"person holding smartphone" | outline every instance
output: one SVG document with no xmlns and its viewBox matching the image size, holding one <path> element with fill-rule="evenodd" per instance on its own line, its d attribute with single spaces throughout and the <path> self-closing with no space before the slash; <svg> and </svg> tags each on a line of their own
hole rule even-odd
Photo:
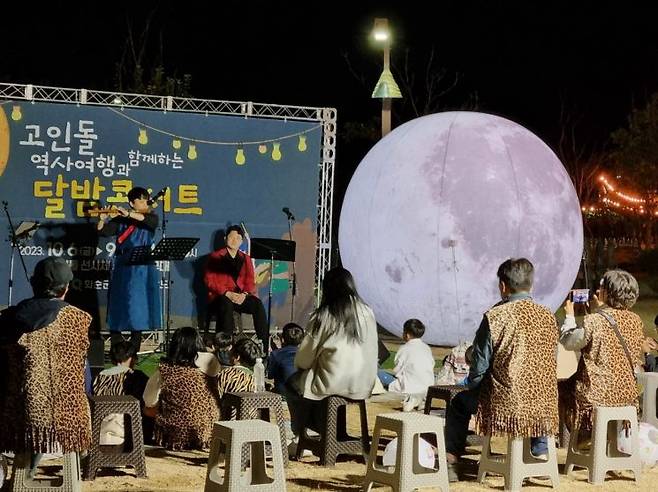
<svg viewBox="0 0 658 492">
<path fill-rule="evenodd" d="M 567 300 L 564 306 L 566 317 L 561 329 L 560 342 L 566 349 L 581 352 L 581 359 L 576 372 L 571 378 L 559 384 L 560 408 L 564 415 L 569 430 L 579 429 L 588 435 L 592 428 L 592 414 L 594 406 L 637 406 L 638 400 L 634 371 L 643 364 L 642 349 L 644 340 L 642 319 L 630 310 L 638 298 L 639 288 L 637 281 L 630 273 L 622 270 L 610 270 L 603 275 L 597 295 L 593 295 L 589 304 L 590 314 L 585 315 L 581 327 L 575 322 L 573 298 Z"/>
</svg>

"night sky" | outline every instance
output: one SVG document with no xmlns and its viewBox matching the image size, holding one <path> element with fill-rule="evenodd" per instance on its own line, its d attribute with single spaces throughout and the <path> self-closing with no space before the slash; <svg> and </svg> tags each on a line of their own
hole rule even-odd
<svg viewBox="0 0 658 492">
<path fill-rule="evenodd" d="M 311 106 L 330 106 L 338 108 L 339 130 L 348 122 L 374 122 L 380 111 L 380 102 L 369 97 L 381 69 L 382 56 L 369 39 L 374 17 L 388 17 L 394 32 L 392 56 L 394 67 L 400 67 L 408 50 L 413 71 L 421 75 L 432 46 L 438 63 L 450 75 L 460 73 L 459 85 L 441 101 L 441 109 L 458 109 L 477 94 L 477 109 L 507 117 L 529 128 L 554 148 L 559 134 L 559 117 L 561 106 L 579 118 L 579 138 L 582 144 L 604 146 L 608 141 L 610 132 L 623 125 L 633 105 L 642 105 L 658 87 L 658 34 L 655 29 L 658 9 L 631 2 L 541 2 L 464 1 L 416 2 L 258 2 L 247 0 L 212 2 L 52 2 L 39 6 L 26 2 L 3 2 L 2 25 L 4 48 L 0 57 L 0 81 L 107 90 L 114 90 L 114 67 L 124 49 L 128 22 L 138 37 L 148 13 L 153 13 L 147 50 L 152 60 L 161 54 L 168 73 L 192 74 L 192 93 L 194 97 Z M 337 153 L 337 195 L 341 192 L 367 146 L 356 147 L 339 138 Z M 353 72 L 367 81 L 364 86 Z"/>
</svg>

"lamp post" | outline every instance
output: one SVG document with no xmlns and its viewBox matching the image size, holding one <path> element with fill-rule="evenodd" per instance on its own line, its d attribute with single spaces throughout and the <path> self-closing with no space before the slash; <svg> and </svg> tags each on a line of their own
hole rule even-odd
<svg viewBox="0 0 658 492">
<path fill-rule="evenodd" d="M 390 45 L 391 37 L 387 18 L 375 18 L 374 23 L 373 36 L 375 41 L 382 44 L 384 60 L 383 65 L 383 70 L 375 87 L 372 94 L 371 98 L 382 98 L 382 138 L 391 131 L 391 112 L 392 98 L 403 98 L 400 90 L 390 70 Z"/>
</svg>

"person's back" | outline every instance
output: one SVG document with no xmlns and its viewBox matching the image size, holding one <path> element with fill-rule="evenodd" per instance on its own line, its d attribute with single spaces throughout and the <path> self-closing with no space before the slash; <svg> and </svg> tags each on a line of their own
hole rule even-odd
<svg viewBox="0 0 658 492">
<path fill-rule="evenodd" d="M 554 315 L 546 308 L 527 298 L 496 306 L 486 313 L 491 333 L 493 356 L 490 375 L 483 381 L 477 422 L 483 433 L 489 432 L 528 436 L 535 435 L 549 435 L 557 426 L 557 377 L 556 354 L 558 338 L 558 328 Z"/>
<path fill-rule="evenodd" d="M 169 346 L 167 357 L 161 360 L 158 369 L 149 379 L 144 393 L 145 413 L 155 417 L 155 442 L 168 449 L 204 449 L 209 447 L 213 423 L 219 419 L 219 400 L 217 392 L 217 376 L 206 373 L 208 364 L 202 364 L 200 368 L 197 363 L 201 355 L 214 359 L 213 355 L 206 352 L 201 338 L 193 327 L 184 327 L 176 330 Z"/>
<path fill-rule="evenodd" d="M 311 323 L 317 324 L 317 331 L 309 328 L 295 358 L 295 365 L 303 370 L 301 383 L 303 390 L 303 397 L 314 400 L 319 400 L 331 395 L 336 395 L 354 399 L 364 399 L 370 397 L 377 375 L 377 364 L 378 342 L 375 317 L 370 307 L 357 300 L 353 300 L 357 318 L 350 321 L 352 329 L 358 330 L 359 340 L 351 340 L 344 334 L 344 328 L 326 311 L 320 313 Z"/>
<path fill-rule="evenodd" d="M 110 355 L 112 361 L 115 365 L 100 372 L 93 382 L 93 394 L 97 396 L 112 396 L 127 395 L 136 398 L 140 403 L 140 408 L 144 408 L 143 395 L 148 379 L 142 371 L 133 369 L 133 365 L 137 355 L 134 351 L 134 347 L 130 342 L 122 341 L 111 346 Z M 124 440 L 124 414 L 112 414 L 103 420 L 101 427 L 100 445 L 106 445 L 122 444 Z M 149 443 L 152 430 L 152 421 L 147 417 L 143 417 L 143 432 L 145 441 Z"/>
<path fill-rule="evenodd" d="M 253 368 L 257 358 L 261 356 L 260 350 L 257 344 L 251 338 L 243 338 L 236 341 L 231 348 L 231 366 L 223 368 L 219 373 L 217 380 L 217 388 L 221 406 L 221 400 L 227 393 L 242 392 L 251 392 L 255 391 L 255 383 L 253 373 Z M 221 415 L 221 420 L 227 420 L 235 418 L 235 408 L 230 415 Z"/>
<path fill-rule="evenodd" d="M 270 353 L 268 361 L 268 377 L 274 380 L 274 390 L 280 394 L 284 394 L 286 390 L 285 384 L 297 371 L 294 361 L 299 346 L 304 336 L 304 330 L 298 325 L 294 323 L 288 323 L 282 328 L 283 347 Z"/>
<path fill-rule="evenodd" d="M 388 387 L 388 391 L 415 395 L 425 395 L 428 387 L 434 384 L 434 370 L 435 362 L 430 347 L 420 339 L 424 335 L 425 327 L 422 322 L 416 319 L 410 319 L 405 322 L 403 329 L 403 337 L 406 343 L 400 348 L 395 357 L 395 366 L 393 371 L 396 378 Z"/>
<path fill-rule="evenodd" d="M 639 285 L 632 275 L 622 270 L 612 270 L 604 274 L 599 292 L 601 298 L 593 298 L 591 304 L 597 311 L 584 317 L 582 327 L 577 327 L 573 313 L 573 303 L 569 302 L 565 305 L 566 318 L 562 330 L 561 343 L 569 350 L 580 350 L 581 358 L 578 368 L 573 377 L 561 384 L 560 392 L 563 399 L 566 419 L 569 426 L 588 430 L 592 424 L 592 411 L 594 406 L 617 406 L 638 405 L 638 396 L 634 373 L 634 368 L 642 366 L 643 324 L 642 319 L 630 310 L 639 295 Z M 615 324 L 632 360 L 629 359 L 612 325 Z"/>
<path fill-rule="evenodd" d="M 49 453 L 58 445 L 64 453 L 87 450 L 91 441 L 90 413 L 85 390 L 85 364 L 89 342 L 87 332 L 92 318 L 89 314 L 63 301 L 73 274 L 62 259 L 48 258 L 38 263 L 31 280 L 36 297 L 24 301 L 1 317 L 7 368 L 5 376 L 7 394 L 0 408 L 0 414 L 3 424 L 0 428 L 0 447 L 18 452 Z"/>
</svg>

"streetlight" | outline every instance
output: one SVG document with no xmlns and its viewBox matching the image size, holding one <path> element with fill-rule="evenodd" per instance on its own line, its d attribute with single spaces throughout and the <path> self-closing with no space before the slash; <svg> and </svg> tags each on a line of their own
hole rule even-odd
<svg viewBox="0 0 658 492">
<path fill-rule="evenodd" d="M 402 98 L 401 92 L 390 70 L 390 44 L 391 36 L 387 18 L 375 18 L 374 22 L 373 37 L 375 41 L 383 45 L 384 63 L 382 72 L 372 94 L 372 98 L 382 98 L 382 138 L 391 131 L 391 98 Z"/>
</svg>

